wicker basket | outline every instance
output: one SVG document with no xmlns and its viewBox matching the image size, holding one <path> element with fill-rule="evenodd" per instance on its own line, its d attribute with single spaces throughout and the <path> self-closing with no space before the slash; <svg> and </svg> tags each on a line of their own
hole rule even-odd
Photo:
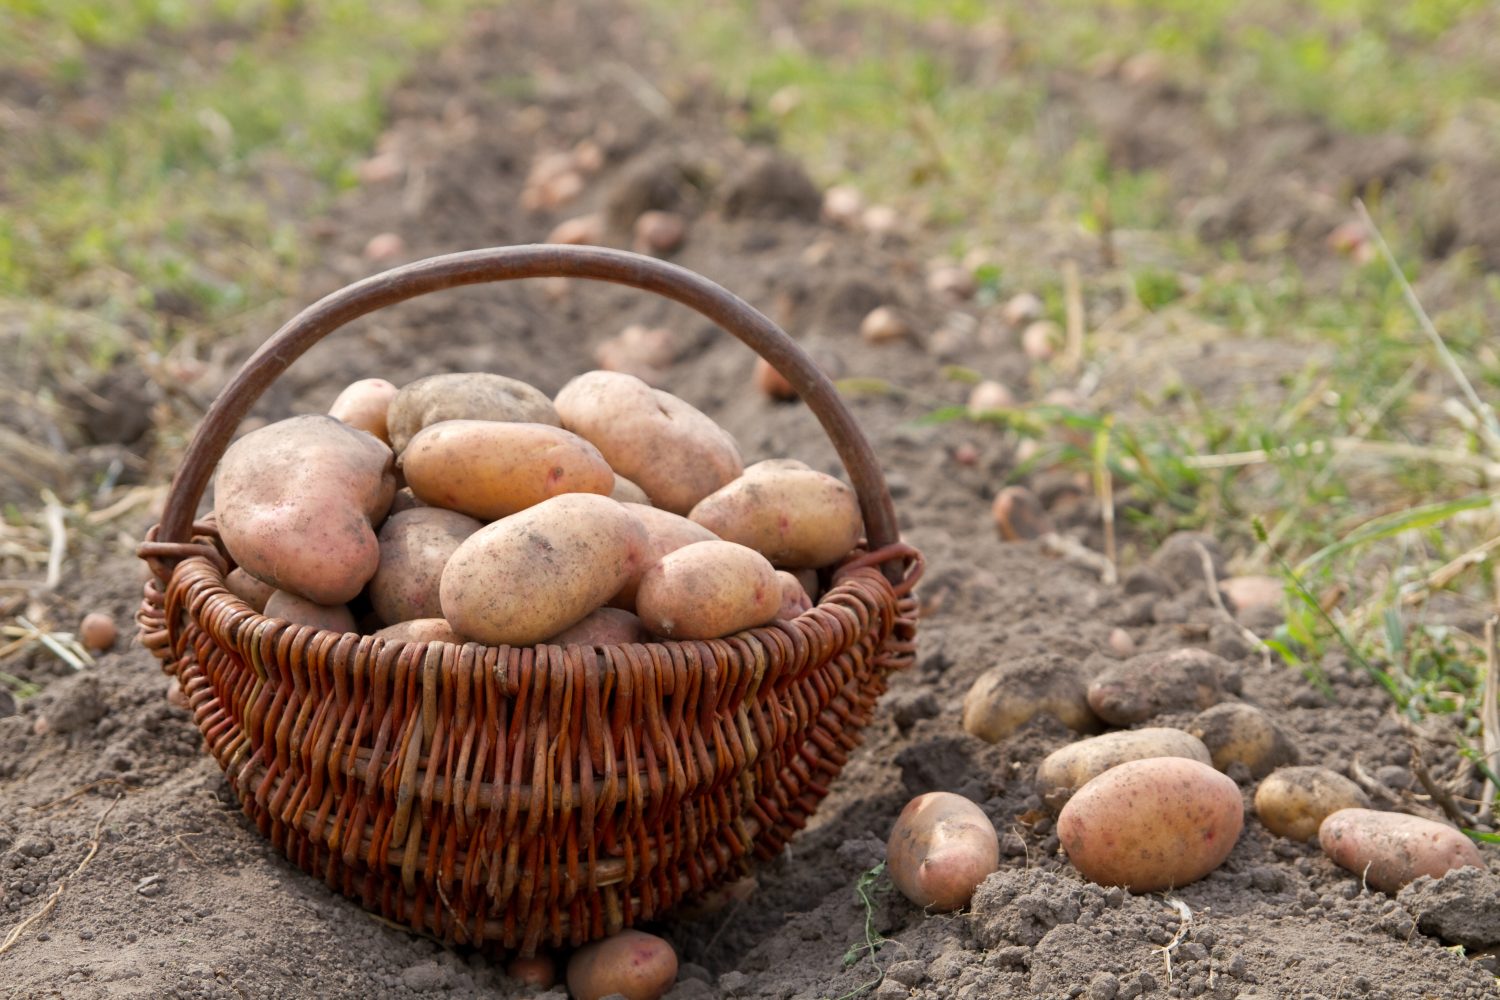
<svg viewBox="0 0 1500 1000">
<path fill-rule="evenodd" d="M 506 953 L 580 944 L 665 913 L 679 902 L 746 873 L 750 856 L 772 857 L 806 822 L 847 760 L 892 670 L 908 666 L 914 654 L 915 608 L 910 591 L 922 571 L 919 553 L 898 541 L 891 501 L 873 454 L 831 385 L 789 337 L 741 300 L 691 271 L 650 258 L 599 248 L 531 246 L 485 249 L 426 260 L 364 280 L 329 296 L 294 318 L 251 357 L 210 408 L 172 484 L 163 517 L 139 549 L 153 571 L 138 618 L 142 642 L 177 676 L 206 742 L 256 826 L 295 864 L 394 922 L 446 940 Z M 459 285 L 543 275 L 586 278 L 632 285 L 687 304 L 758 350 L 796 387 L 834 442 L 861 500 L 869 544 L 834 570 L 832 588 L 802 616 L 718 640 L 593 647 L 543 645 L 525 648 L 389 642 L 301 626 L 259 615 L 224 588 L 231 561 L 210 521 L 192 521 L 210 476 L 238 424 L 264 389 L 313 343 L 354 318 L 417 295 Z"/>
</svg>

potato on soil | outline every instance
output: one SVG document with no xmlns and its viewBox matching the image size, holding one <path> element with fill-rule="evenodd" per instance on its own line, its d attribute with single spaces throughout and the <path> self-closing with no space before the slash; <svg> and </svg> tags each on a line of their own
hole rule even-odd
<svg viewBox="0 0 1500 1000">
<path fill-rule="evenodd" d="M 422 428 L 442 421 L 462 419 L 561 425 L 558 414 L 545 394 L 522 381 L 491 373 L 450 373 L 420 378 L 402 387 L 392 401 L 388 413 L 388 428 L 392 447 L 399 454 Z"/>
<path fill-rule="evenodd" d="M 702 526 L 682 516 L 644 504 L 626 503 L 625 507 L 644 527 L 647 540 L 645 550 L 640 567 L 609 602 L 611 606 L 634 611 L 641 575 L 665 555 L 695 542 L 718 540 L 718 536 Z"/>
<path fill-rule="evenodd" d="M 1252 609 L 1263 608 L 1280 609 L 1284 593 L 1284 584 L 1279 578 L 1265 576 L 1236 576 L 1219 580 L 1218 587 L 1221 594 L 1237 616 Z"/>
<path fill-rule="evenodd" d="M 479 420 L 450 420 L 429 425 L 412 437 L 400 457 L 400 467 L 412 491 L 426 504 L 458 511 L 485 521 L 496 521 L 561 493 L 590 493 L 608 496 L 615 486 L 615 474 L 596 448 L 582 438 L 561 428 L 535 423 L 509 423 Z"/>
<path fill-rule="evenodd" d="M 266 603 L 276 588 L 256 578 L 241 568 L 236 568 L 227 575 L 225 581 L 226 588 L 257 612 L 264 613 Z"/>
<path fill-rule="evenodd" d="M 1201 761 L 1175 757 L 1159 757 L 1128 762 L 1107 770 L 1080 788 L 1061 810 L 1056 833 L 1073 866 L 1088 879 L 1103 885 L 1122 886 L 1134 892 L 1152 892 L 1186 885 L 1210 873 L 1226 860 L 1243 830 L 1244 811 L 1240 791 L 1232 780 Z"/>
<path fill-rule="evenodd" d="M 780 402 L 790 402 L 799 399 L 798 393 L 789 381 L 764 358 L 757 358 L 754 369 L 753 382 L 758 391 L 773 400 Z"/>
<path fill-rule="evenodd" d="M 777 619 L 794 619 L 813 607 L 813 602 L 802 583 L 796 575 L 784 570 L 778 570 L 776 576 L 782 587 L 782 595 L 781 606 L 776 615 Z"/>
<path fill-rule="evenodd" d="M 1001 538 L 1006 541 L 1029 541 L 1054 532 L 1054 525 L 1039 499 L 1030 489 L 1022 486 L 1011 486 L 1001 489 L 994 499 L 991 510 L 992 516 Z"/>
<path fill-rule="evenodd" d="M 1172 651 L 1141 654 L 1108 667 L 1094 678 L 1088 687 L 1088 704 L 1100 718 L 1114 725 L 1126 726 L 1145 721 L 1166 712 L 1207 709 L 1225 698 L 1225 679 L 1233 668 L 1219 656 L 1199 648 L 1185 648 Z"/>
<path fill-rule="evenodd" d="M 366 431 L 389 445 L 387 415 L 390 403 L 397 394 L 397 387 L 385 379 L 371 378 L 353 382 L 343 390 L 330 407 L 329 415 L 351 426 Z"/>
<path fill-rule="evenodd" d="M 1296 764 L 1300 758 L 1299 752 L 1285 731 L 1260 709 L 1246 703 L 1230 702 L 1211 707 L 1194 718 L 1188 727 L 1188 731 L 1203 741 L 1211 753 L 1213 766 L 1224 772 L 1234 763 L 1244 764 L 1254 779 L 1261 779 L 1283 765 Z"/>
<path fill-rule="evenodd" d="M 550 955 L 537 955 L 530 957 L 517 957 L 510 960 L 505 967 L 506 977 L 525 985 L 547 990 L 556 983 L 556 964 Z"/>
<path fill-rule="evenodd" d="M 841 560 L 855 547 L 864 530 L 858 498 L 852 488 L 832 476 L 809 469 L 765 467 L 764 463 L 748 467 L 743 475 L 701 500 L 688 516 L 722 538 L 753 548 L 779 567 L 795 569 L 825 567 Z"/>
<path fill-rule="evenodd" d="M 85 615 L 80 624 L 78 632 L 79 639 L 86 649 L 92 652 L 102 652 L 114 646 L 118 633 L 118 629 L 113 618 L 107 614 L 99 612 L 92 612 Z"/>
<path fill-rule="evenodd" d="M 1104 734 L 1065 745 L 1051 754 L 1039 765 L 1035 784 L 1045 806 L 1055 814 L 1086 783 L 1106 771 L 1129 761 L 1163 757 L 1178 757 L 1211 764 L 1209 749 L 1198 738 L 1181 730 L 1169 728 L 1146 728 Z"/>
<path fill-rule="evenodd" d="M 782 590 L 773 567 L 763 556 L 751 549 L 730 541 L 699 541 L 666 554 L 642 575 L 636 597 L 637 614 L 653 634 L 673 639 L 706 639 L 722 637 L 773 621 L 781 605 Z"/>
<path fill-rule="evenodd" d="M 584 619 L 546 640 L 548 644 L 565 646 L 570 645 L 590 646 L 595 645 L 614 645 L 650 642 L 651 637 L 637 616 L 628 611 L 611 607 L 603 607 L 590 612 Z"/>
<path fill-rule="evenodd" d="M 660 382 L 677 357 L 678 349 L 676 337 L 670 329 L 631 324 L 615 336 L 600 343 L 593 354 L 599 369 L 633 375 L 654 386 Z"/>
<path fill-rule="evenodd" d="M 1324 819 L 1338 810 L 1355 808 L 1368 809 L 1371 804 L 1365 792 L 1351 780 L 1325 767 L 1303 766 L 1284 768 L 1274 771 L 1259 784 L 1254 797 L 1254 809 L 1262 824 L 1273 833 L 1298 841 L 1306 841 L 1316 836 Z"/>
<path fill-rule="evenodd" d="M 1355 808 L 1340 810 L 1326 817 L 1318 830 L 1319 844 L 1332 861 L 1362 878 L 1370 887 L 1392 894 L 1423 874 L 1437 879 L 1452 869 L 1470 866 L 1484 869 L 1484 863 L 1474 843 L 1456 828 L 1440 822 L 1405 814 Z"/>
<path fill-rule="evenodd" d="M 580 948 L 569 960 L 566 973 L 567 988 L 574 1000 L 597 1000 L 618 993 L 627 1000 L 657 1000 L 670 990 L 677 976 L 678 960 L 670 944 L 661 938 L 638 930 L 626 929 L 612 936 Z"/>
<path fill-rule="evenodd" d="M 999 867 L 999 841 L 993 825 L 981 808 L 967 798 L 949 792 L 931 792 L 913 798 L 900 813 L 887 843 L 886 855 L 887 869 L 895 886 L 915 905 L 941 913 L 966 906 L 978 885 Z"/>
<path fill-rule="evenodd" d="M 370 583 L 369 593 L 374 610 L 384 624 L 393 624 L 418 619 L 440 618 L 442 613 L 438 590 L 443 568 L 453 553 L 464 540 L 482 527 L 482 522 L 455 511 L 434 507 L 419 507 L 390 516 L 379 531 L 380 566 Z"/>
<path fill-rule="evenodd" d="M 593 443 L 616 472 L 639 485 L 658 507 L 685 516 L 699 501 L 741 474 L 744 466 L 735 440 L 704 414 L 674 395 L 652 388 L 639 378 L 623 373 L 595 371 L 574 378 L 558 394 L 555 405 L 563 426 Z"/>
<path fill-rule="evenodd" d="M 381 629 L 373 633 L 373 637 L 392 642 L 444 642 L 461 644 L 465 641 L 455 633 L 444 618 L 424 618 L 400 622 Z"/>
<path fill-rule="evenodd" d="M 1051 715 L 1076 732 L 1094 733 L 1102 727 L 1087 703 L 1086 682 L 1076 664 L 1057 656 L 1030 656 L 1007 662 L 991 669 L 977 679 L 964 698 L 962 724 L 966 731 L 990 743 L 1001 742 L 1037 716 Z"/>
<path fill-rule="evenodd" d="M 391 450 L 375 437 L 326 415 L 293 417 L 253 431 L 230 446 L 220 464 L 215 489 L 220 537 L 236 563 L 256 578 L 325 606 L 338 605 L 353 599 L 376 572 L 380 555 L 374 527 L 386 514 L 396 488 Z"/>
<path fill-rule="evenodd" d="M 268 599 L 264 613 L 267 617 L 281 619 L 297 624 L 343 633 L 357 631 L 354 617 L 345 605 L 328 606 L 320 605 L 294 594 L 283 591 L 275 591 Z"/>
<path fill-rule="evenodd" d="M 457 634 L 469 640 L 496 645 L 528 645 L 538 643 L 576 623 L 618 591 L 640 566 L 646 547 L 646 533 L 641 524 L 621 503 L 595 494 L 562 494 L 485 527 L 468 537 L 451 556 L 443 572 L 439 590 L 443 614 Z"/>
</svg>

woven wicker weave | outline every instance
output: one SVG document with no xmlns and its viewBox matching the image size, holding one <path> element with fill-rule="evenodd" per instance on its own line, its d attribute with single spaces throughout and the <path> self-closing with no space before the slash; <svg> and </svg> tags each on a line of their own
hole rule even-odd
<svg viewBox="0 0 1500 1000">
<path fill-rule="evenodd" d="M 909 665 L 914 654 L 915 608 L 910 592 L 921 572 L 920 555 L 897 541 L 890 499 L 867 444 L 825 378 L 785 334 L 743 302 L 691 272 L 646 257 L 595 248 L 513 247 L 457 254 L 404 267 L 341 290 L 296 317 L 252 357 L 211 408 L 174 481 L 163 519 L 140 549 L 153 571 L 139 615 L 142 642 L 178 678 L 207 744 L 257 827 L 293 862 L 388 919 L 443 939 L 508 952 L 582 943 L 665 913 L 681 901 L 745 873 L 749 858 L 774 856 L 811 815 L 854 748 L 891 671 Z M 718 640 L 589 647 L 515 647 L 390 642 L 296 625 L 257 614 L 224 587 L 232 563 L 211 521 L 191 522 L 214 466 L 253 400 L 307 347 L 349 320 L 401 299 L 460 284 L 550 274 L 633 284 L 688 304 L 759 350 L 797 387 L 837 445 L 861 499 L 870 545 L 843 562 L 818 605 L 799 617 Z"/>
</svg>

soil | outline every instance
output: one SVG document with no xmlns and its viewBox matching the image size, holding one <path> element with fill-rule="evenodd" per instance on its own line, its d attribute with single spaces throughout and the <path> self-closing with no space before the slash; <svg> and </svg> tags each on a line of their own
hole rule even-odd
<svg viewBox="0 0 1500 1000">
<path fill-rule="evenodd" d="M 730 111 L 703 81 L 677 76 L 659 34 L 623 0 L 606 3 L 516 3 L 475 17 L 464 36 L 391 97 L 391 127 L 379 146 L 401 165 L 394 176 L 368 182 L 307 227 L 320 249 L 304 284 L 307 301 L 392 263 L 467 247 L 538 241 L 561 219 L 587 212 L 668 205 L 690 216 L 686 245 L 673 257 L 758 305 L 844 376 L 898 381 L 901 390 L 853 394 L 849 404 L 880 454 L 907 538 L 928 558 L 917 666 L 897 677 L 857 753 L 810 824 L 781 857 L 758 867 L 756 892 L 713 913 L 657 924 L 684 962 L 672 998 L 955 997 L 1483 997 L 1500 995 L 1491 969 L 1425 932 L 1445 923 L 1362 886 L 1313 846 L 1273 837 L 1249 813 L 1244 834 L 1220 870 L 1171 894 L 1136 895 L 1089 884 L 1068 866 L 1030 780 L 1040 759 L 1076 736 L 1046 715 L 994 746 L 959 727 L 960 702 L 974 679 L 998 663 L 1047 654 L 1096 672 L 1117 661 L 1109 634 L 1123 627 L 1139 652 L 1201 646 L 1232 662 L 1241 699 L 1269 710 L 1293 735 L 1303 763 L 1375 775 L 1394 789 L 1393 806 L 1420 810 L 1409 745 L 1378 686 L 1336 660 L 1327 665 L 1328 693 L 1255 652 L 1169 548 L 1153 567 L 1138 559 L 1117 586 L 1039 542 L 998 541 L 988 502 L 1015 462 L 1015 441 L 994 427 L 918 421 L 938 406 L 961 402 L 967 387 L 944 377 L 929 334 L 974 338 L 969 363 L 1027 395 L 1026 362 L 1011 331 L 985 340 L 980 306 L 936 299 L 922 279 L 930 248 L 918 238 L 872 238 L 812 218 L 801 170 L 729 130 Z M 378 921 L 286 862 L 249 826 L 153 658 L 126 636 L 92 668 L 76 673 L 41 651 L 6 660 L 4 669 L 43 688 L 0 724 L 0 913 L 7 930 L 57 899 L 0 959 L 0 994 L 9 997 L 506 997 L 531 995 L 491 959 L 446 948 Z M 525 379 L 550 393 L 591 363 L 591 349 L 632 322 L 671 329 L 679 351 L 662 382 L 735 433 L 749 461 L 786 454 L 834 471 L 835 454 L 804 407 L 772 403 L 750 389 L 753 355 L 682 308 L 617 287 L 541 282 L 440 293 L 358 322 L 310 352 L 261 400 L 255 420 L 324 409 L 348 380 L 377 375 L 401 382 L 439 371 L 490 370 Z M 876 876 L 892 820 L 913 794 L 954 790 L 979 802 L 1001 832 L 1002 866 L 960 914 L 925 915 Z M 137 511 L 76 542 L 50 613 L 59 622 L 104 610 L 126 627 L 139 600 L 140 566 L 127 552 L 148 521 Z M 574 202 L 552 212 L 517 207 L 534 158 L 596 142 L 604 163 Z M 1097 509 L 1064 484 L 1034 480 L 1063 533 L 1097 547 Z M 859 342 L 857 320 L 874 304 L 900 305 L 922 337 L 872 348 Z M 363 256 L 371 236 L 398 234 L 401 256 L 374 264 Z M 1427 765 L 1443 777 L 1457 767 L 1451 748 L 1427 745 Z M 209 393 L 224 367 L 204 365 L 192 392 Z M 1457 883 L 1410 899 L 1476 898 Z M 1483 847 L 1491 895 L 1500 853 Z M 225 358 L 237 362 L 255 345 L 236 343 Z M 1189 715 L 1167 714 L 1152 724 L 1185 725 Z M 1237 774 L 1248 807 L 1255 783 Z"/>
</svg>

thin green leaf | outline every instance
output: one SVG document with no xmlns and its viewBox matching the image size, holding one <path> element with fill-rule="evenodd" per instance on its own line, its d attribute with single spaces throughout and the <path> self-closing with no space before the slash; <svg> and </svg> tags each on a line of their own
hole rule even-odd
<svg viewBox="0 0 1500 1000">
<path fill-rule="evenodd" d="M 1304 574 L 1321 563 L 1343 552 L 1361 545 L 1395 536 L 1407 531 L 1416 530 L 1441 523 L 1463 512 L 1489 507 L 1496 499 L 1487 493 L 1459 499 L 1416 507 L 1372 519 L 1339 540 L 1314 553 L 1302 561 L 1296 568 L 1297 574 Z"/>
</svg>

